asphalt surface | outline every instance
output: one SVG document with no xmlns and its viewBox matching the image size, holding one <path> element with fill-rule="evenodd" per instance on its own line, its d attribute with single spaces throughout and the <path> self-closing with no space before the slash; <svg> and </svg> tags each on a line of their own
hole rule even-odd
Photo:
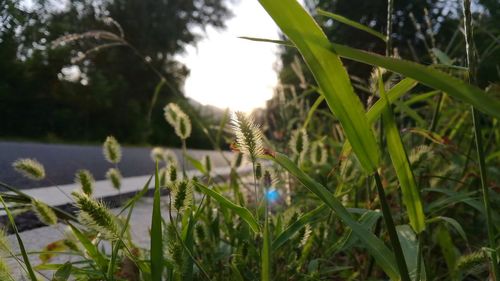
<svg viewBox="0 0 500 281">
<path fill-rule="evenodd" d="M 105 174 L 107 170 L 113 166 L 104 159 L 101 146 L 91 146 L 56 144 L 26 143 L 12 142 L 0 142 L 0 181 L 21 189 L 25 189 L 57 185 L 68 184 L 74 182 L 74 176 L 76 171 L 80 169 L 88 169 L 94 176 L 95 180 L 100 180 L 105 179 Z M 137 176 L 152 174 L 154 170 L 154 164 L 150 157 L 151 148 L 145 147 L 122 147 L 122 161 L 117 165 L 124 177 Z M 39 181 L 34 181 L 23 177 L 12 168 L 12 163 L 19 158 L 34 158 L 43 164 L 47 175 L 45 180 Z M 206 155 L 211 155 L 212 165 L 215 167 L 227 164 L 220 155 L 221 154 L 214 151 L 200 150 L 189 150 L 188 152 L 194 159 L 201 159 Z M 181 153 L 179 149 L 170 149 L 176 153 L 181 162 Z M 229 159 L 233 156 L 228 151 L 226 154 Z"/>
</svg>

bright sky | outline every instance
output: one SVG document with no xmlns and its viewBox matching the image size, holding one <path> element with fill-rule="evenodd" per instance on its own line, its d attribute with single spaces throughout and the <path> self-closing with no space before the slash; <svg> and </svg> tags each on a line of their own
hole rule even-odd
<svg viewBox="0 0 500 281">
<path fill-rule="evenodd" d="M 245 36 L 277 39 L 278 35 L 278 28 L 269 16 L 257 1 L 241 0 L 232 6 L 234 17 L 226 22 L 227 28 L 221 31 L 217 31 L 212 28 L 207 29 L 207 38 L 199 42 L 196 48 L 189 47 L 186 54 L 179 58 L 191 71 L 185 85 L 185 92 L 187 96 L 203 104 L 248 112 L 257 107 L 265 107 L 265 101 L 272 97 L 273 89 L 277 82 L 277 74 L 274 67 L 277 60 L 277 46 L 273 44 L 248 41 L 238 38 L 238 36 Z"/>
</svg>

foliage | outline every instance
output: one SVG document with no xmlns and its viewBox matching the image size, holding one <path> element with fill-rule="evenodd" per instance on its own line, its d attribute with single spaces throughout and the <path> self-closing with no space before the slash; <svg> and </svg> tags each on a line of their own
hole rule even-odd
<svg viewBox="0 0 500 281">
<path fill-rule="evenodd" d="M 460 67 L 465 71 L 468 67 L 448 65 L 442 72 L 435 63 L 428 67 L 398 58 L 386 57 L 329 42 L 309 14 L 295 0 L 260 0 L 263 6 L 288 36 L 291 42 L 272 40 L 296 48 L 302 54 L 318 85 L 306 79 L 306 69 L 296 60 L 294 67 L 301 88 L 288 85 L 289 95 L 282 92 L 270 103 L 277 112 L 270 112 L 261 128 L 253 118 L 240 113 L 235 113 L 232 123 L 226 120 L 216 133 L 223 136 L 225 129 L 234 129 L 228 139 L 234 139 L 235 160 L 226 162 L 231 170 L 227 177 L 216 176 L 210 160 L 206 157 L 200 161 L 189 155 L 185 141 L 190 135 L 178 134 L 183 144 L 182 163 L 190 161 L 202 176 L 190 177 L 182 164 L 182 176 L 177 174 L 177 160 L 156 147 L 151 156 L 157 163 L 154 179 L 154 197 L 150 248 L 135 245 L 129 234 L 130 218 L 136 203 L 148 190 L 151 180 L 113 216 L 107 207 L 86 193 L 75 193 L 81 226 L 67 217 L 63 220 L 71 228 L 62 251 L 77 253 L 81 260 L 67 264 L 52 264 L 48 261 L 33 268 L 57 271 L 57 276 L 71 276 L 78 280 L 416 280 L 495 280 L 499 248 L 500 202 L 498 183 L 500 176 L 498 98 L 491 87 L 487 90 L 471 84 L 451 70 Z M 361 99 L 352 88 L 352 76 L 342 80 L 338 86 L 331 76 L 348 74 L 339 56 L 375 64 L 371 81 L 362 81 L 372 99 Z M 472 127 L 486 140 L 477 155 L 485 161 L 478 161 L 472 151 L 476 141 Z M 481 124 L 473 123 L 468 112 L 471 105 L 491 115 L 482 115 Z M 17 197 L 1 194 L 13 204 L 31 204 L 20 192 Z M 26 251 L 22 250 L 26 270 L 32 279 L 34 275 Z M 315 96 L 316 106 L 326 100 L 329 107 L 308 106 L 309 95 Z M 489 174 L 486 197 L 481 187 L 484 170 Z M 252 165 L 252 174 L 239 173 L 237 167 Z M 173 127 L 180 125 L 175 116 L 167 114 L 167 121 Z M 163 202 L 160 191 L 163 187 L 170 192 Z M 14 231 L 15 225 L 8 207 L 4 204 Z M 363 116 L 349 121 L 361 107 Z M 190 126 L 190 113 L 181 113 Z M 207 130 L 208 140 L 214 139 L 213 132 Z M 453 54 L 439 53 L 453 61 Z M 374 137 L 367 140 L 356 139 L 366 135 Z M 334 59 L 331 65 L 320 59 Z M 438 105 L 431 99 L 440 96 Z M 100 246 L 107 243 L 112 251 Z M 172 103 L 168 108 L 181 108 Z M 365 123 L 362 127 L 352 121 Z M 249 163 L 242 163 L 243 155 Z"/>
</svg>

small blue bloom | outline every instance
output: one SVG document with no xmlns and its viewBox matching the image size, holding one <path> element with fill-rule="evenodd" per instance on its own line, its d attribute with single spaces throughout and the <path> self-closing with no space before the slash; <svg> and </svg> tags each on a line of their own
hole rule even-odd
<svg viewBox="0 0 500 281">
<path fill-rule="evenodd" d="M 278 200 L 280 196 L 279 192 L 273 187 L 272 187 L 267 190 L 266 195 L 267 200 L 271 202 L 274 202 Z"/>
</svg>

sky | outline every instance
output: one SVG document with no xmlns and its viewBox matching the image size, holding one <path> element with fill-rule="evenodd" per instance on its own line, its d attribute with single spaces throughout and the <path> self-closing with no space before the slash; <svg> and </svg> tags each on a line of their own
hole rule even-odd
<svg viewBox="0 0 500 281">
<path fill-rule="evenodd" d="M 278 48 L 275 44 L 248 41 L 238 38 L 238 36 L 248 36 L 274 39 L 278 38 L 278 27 L 257 1 L 241 0 L 231 5 L 234 16 L 226 22 L 227 28 L 219 31 L 212 28 L 207 29 L 206 38 L 199 42 L 196 47 L 188 47 L 187 52 L 177 59 L 184 62 L 191 71 L 185 85 L 185 92 L 187 96 L 205 105 L 212 105 L 221 108 L 249 112 L 256 107 L 265 107 L 265 101 L 271 98 L 273 92 L 273 88 L 277 83 L 277 77 L 276 68 Z"/>
</svg>

